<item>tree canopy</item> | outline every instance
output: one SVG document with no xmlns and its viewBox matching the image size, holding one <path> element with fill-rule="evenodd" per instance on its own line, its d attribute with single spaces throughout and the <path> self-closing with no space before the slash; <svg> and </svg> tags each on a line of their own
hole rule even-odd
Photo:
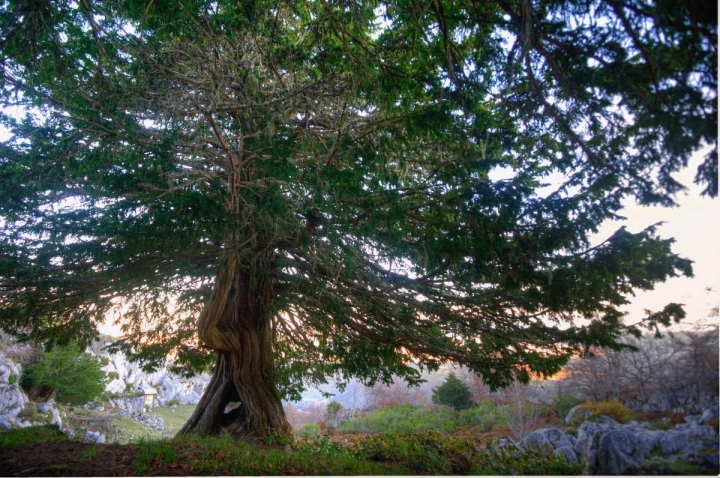
<svg viewBox="0 0 720 478">
<path fill-rule="evenodd" d="M 107 383 L 107 376 L 101 368 L 101 361 L 83 352 L 76 342 L 64 347 L 56 347 L 51 350 L 41 351 L 34 361 L 23 365 L 20 383 L 33 400 L 45 401 L 54 395 L 59 402 L 75 405 L 82 405 L 95 399 L 104 391 Z"/>
<path fill-rule="evenodd" d="M 617 218 L 623 198 L 669 206 L 682 187 L 672 176 L 700 146 L 710 150 L 695 179 L 709 196 L 717 196 L 717 7 L 714 2 L 646 1 L 503 0 L 496 2 L 394 0 L 379 2 L 176 0 L 9 0 L 0 7 L 2 124 L 10 134 L 0 145 L 0 327 L 42 342 L 89 341 L 99 323 L 115 312 L 126 335 L 115 345 L 154 366 L 171 353 L 178 369 L 197 370 L 216 360 L 215 377 L 193 421 L 199 432 L 210 431 L 227 402 L 273 403 L 266 426 L 253 421 L 249 428 L 283 428 L 279 396 L 295 397 L 304 385 L 333 375 L 367 381 L 420 378 L 412 362 L 432 369 L 447 361 L 463 364 L 494 386 L 557 372 L 572 354 L 592 345 L 613 345 L 626 327 L 619 309 L 634 291 L 691 271 L 690 262 L 671 252 L 672 239 L 657 238 L 654 227 L 634 234 L 622 228 L 598 246 L 588 239 L 603 221 Z M 653 327 L 684 316 L 681 305 L 670 304 L 648 314 L 644 324 Z M 264 413 L 239 410 L 222 420 L 255 420 Z"/>
</svg>

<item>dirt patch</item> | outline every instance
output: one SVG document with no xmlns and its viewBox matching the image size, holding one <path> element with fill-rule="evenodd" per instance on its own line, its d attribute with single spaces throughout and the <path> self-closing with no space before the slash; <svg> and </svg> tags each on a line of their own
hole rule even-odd
<svg viewBox="0 0 720 478">
<path fill-rule="evenodd" d="M 132 465 L 134 454 L 132 447 L 124 445 L 97 445 L 68 441 L 32 444 L 13 450 L 0 450 L 0 476 L 133 476 Z"/>
</svg>

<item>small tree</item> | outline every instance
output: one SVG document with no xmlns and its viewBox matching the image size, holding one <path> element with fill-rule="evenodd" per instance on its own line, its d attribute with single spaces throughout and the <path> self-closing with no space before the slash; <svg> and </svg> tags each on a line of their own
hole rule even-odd
<svg viewBox="0 0 720 478">
<path fill-rule="evenodd" d="M 438 387 L 433 387 L 432 403 L 450 406 L 457 410 L 469 408 L 473 405 L 471 398 L 471 393 L 468 386 L 456 377 L 455 373 L 450 373 L 443 384 Z"/>
<path fill-rule="evenodd" d="M 327 406 L 325 416 L 325 420 L 328 427 L 332 430 L 337 429 L 339 414 L 343 408 L 341 404 L 336 401 L 331 401 Z"/>
<path fill-rule="evenodd" d="M 49 351 L 44 351 L 40 353 L 38 361 L 25 365 L 23 369 L 20 383 L 33 401 L 44 401 L 48 399 L 55 393 L 58 401 L 72 405 L 78 405 L 91 401 L 104 391 L 107 381 L 106 373 L 101 370 L 101 365 L 99 360 L 82 351 L 77 344 L 72 344 L 66 347 L 56 347 Z"/>
</svg>

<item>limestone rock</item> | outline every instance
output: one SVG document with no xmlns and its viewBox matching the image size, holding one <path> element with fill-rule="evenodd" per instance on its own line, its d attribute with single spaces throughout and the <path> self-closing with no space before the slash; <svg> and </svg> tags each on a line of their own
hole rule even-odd
<svg viewBox="0 0 720 478">
<path fill-rule="evenodd" d="M 8 358 L 0 351 L 0 417 L 4 418 L 0 423 L 0 427 L 5 428 L 17 428 L 23 426 L 24 422 L 18 418 L 18 414 L 24 409 L 25 405 L 29 400 L 19 387 L 19 381 L 21 374 L 21 367 Z"/>
<path fill-rule="evenodd" d="M 553 451 L 558 448 L 563 447 L 573 448 L 575 442 L 575 438 L 556 428 L 544 428 L 533 431 L 520 441 L 520 446 L 527 447 L 535 446 L 541 449 L 545 449 L 549 451 Z"/>
<path fill-rule="evenodd" d="M 155 406 L 166 406 L 172 400 L 176 400 L 182 404 L 197 404 L 210 380 L 210 376 L 206 374 L 187 379 L 169 372 L 167 367 L 163 367 L 152 373 L 145 373 L 138 363 L 128 361 L 126 357 L 121 353 L 106 354 L 101 347 L 96 347 L 96 351 L 88 350 L 99 356 L 107 358 L 108 363 L 103 367 L 104 371 L 113 377 L 106 387 L 106 392 L 122 396 L 112 399 L 113 406 L 129 410 L 137 410 L 138 405 L 130 393 L 141 388 L 149 387 L 156 388 L 158 393 L 155 398 Z"/>
<path fill-rule="evenodd" d="M 581 404 L 574 407 L 569 411 L 565 418 L 566 425 L 571 425 L 575 421 L 582 421 L 586 420 L 591 417 L 591 413 Z"/>
<path fill-rule="evenodd" d="M 643 430 L 637 433 L 638 438 L 648 451 L 651 451 L 656 448 L 661 446 L 666 434 L 665 432 L 659 431 Z"/>
<path fill-rule="evenodd" d="M 597 474 L 608 475 L 619 475 L 623 474 L 631 468 L 639 466 L 643 461 L 649 457 L 649 453 L 638 439 L 636 435 L 629 430 L 624 428 L 614 428 L 604 433 L 600 439 L 597 451 Z"/>
<path fill-rule="evenodd" d="M 90 443 L 94 443 L 101 444 L 105 443 L 106 438 L 104 434 L 95 431 L 87 430 L 84 437 L 84 441 Z"/>
<path fill-rule="evenodd" d="M 569 464 L 574 465 L 579 463 L 577 455 L 572 447 L 568 446 L 557 447 L 553 452 L 554 454 L 559 456 L 563 456 Z"/>
<path fill-rule="evenodd" d="M 687 433 L 673 431 L 666 434 L 662 441 L 661 446 L 662 452 L 667 455 L 672 454 L 679 451 L 683 448 L 689 444 L 689 438 Z"/>
</svg>

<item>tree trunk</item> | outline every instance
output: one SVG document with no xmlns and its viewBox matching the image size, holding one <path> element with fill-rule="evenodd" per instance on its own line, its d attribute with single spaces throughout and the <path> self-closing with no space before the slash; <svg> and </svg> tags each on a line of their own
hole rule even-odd
<svg viewBox="0 0 720 478">
<path fill-rule="evenodd" d="M 283 435 L 291 433 L 291 428 L 286 418 L 275 383 L 273 356 L 274 333 L 270 308 L 273 296 L 273 283 L 271 275 L 261 278 L 261 266 L 268 266 L 268 257 L 263 265 L 260 260 L 246 268 L 240 265 L 235 254 L 231 253 L 226 258 L 218 272 L 214 290 L 198 321 L 200 340 L 218 352 L 213 376 L 192 416 L 179 432 L 178 436 L 190 433 L 212 435 L 226 432 L 235 437 L 252 435 L 266 436 L 272 432 Z"/>
</svg>

